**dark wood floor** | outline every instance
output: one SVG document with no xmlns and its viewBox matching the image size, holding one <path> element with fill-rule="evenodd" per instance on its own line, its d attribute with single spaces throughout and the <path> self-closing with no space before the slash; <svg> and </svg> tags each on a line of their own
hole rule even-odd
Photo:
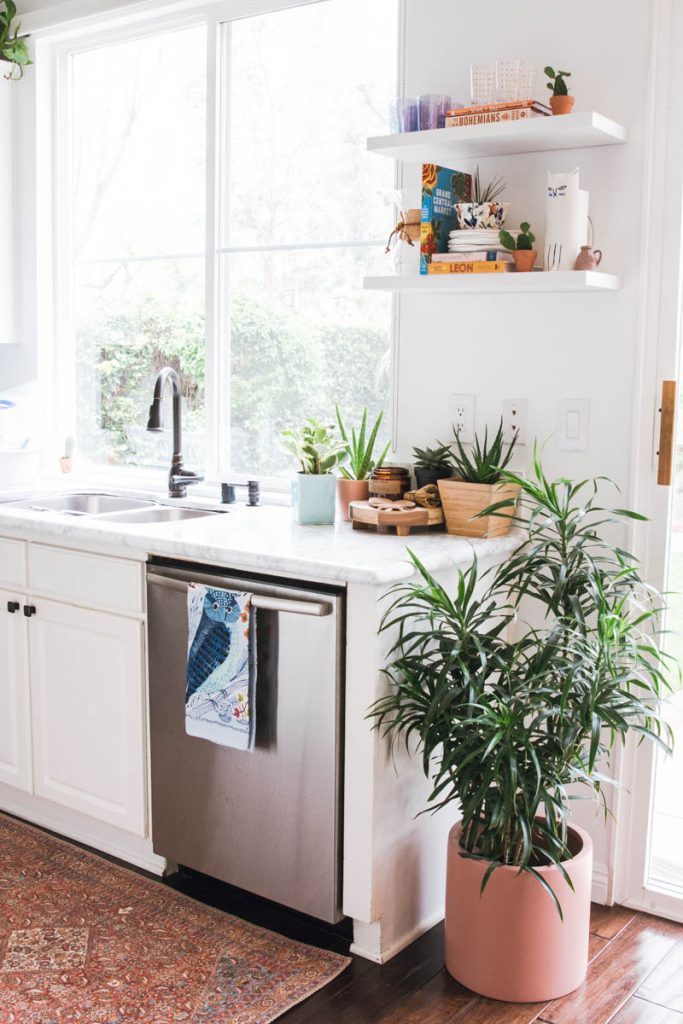
<svg viewBox="0 0 683 1024">
<path fill-rule="evenodd" d="M 355 956 L 349 968 L 322 990 L 278 1019 L 285 1024 L 533 1024 L 683 1024 L 683 926 L 618 907 L 607 908 L 594 905 L 591 918 L 590 961 L 586 982 L 576 992 L 548 1004 L 510 1004 L 480 998 L 454 981 L 443 968 L 443 925 L 436 926 L 382 967 Z M 351 937 L 349 921 L 333 928 L 193 872 L 181 871 L 162 882 L 213 906 L 300 941 L 348 954 Z M 155 877 L 134 868 L 151 879 Z"/>
<path fill-rule="evenodd" d="M 532 1024 L 683 1024 L 683 926 L 621 908 L 607 908 L 594 905 L 591 918 L 590 963 L 586 983 L 574 993 L 548 1004 L 510 1004 L 480 998 L 454 981 L 443 968 L 443 925 L 434 928 L 388 963 L 381 967 L 359 958 L 330 985 L 280 1018 L 284 1024 Z M 333 929 L 197 875 L 186 873 L 168 881 L 189 894 L 296 939 L 346 952 L 350 935 L 344 927 Z"/>
</svg>

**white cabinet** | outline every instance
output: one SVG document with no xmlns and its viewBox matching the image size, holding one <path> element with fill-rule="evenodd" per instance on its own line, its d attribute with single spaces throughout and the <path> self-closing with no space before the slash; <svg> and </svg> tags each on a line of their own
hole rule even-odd
<svg viewBox="0 0 683 1024">
<path fill-rule="evenodd" d="M 0 538 L 0 787 L 12 786 L 12 793 L 3 790 L 3 807 L 55 828 L 54 812 L 68 820 L 69 834 L 97 846 L 97 821 L 134 837 L 147 837 L 147 699 L 144 628 L 144 566 L 138 562 L 11 538 Z M 73 812 L 77 812 L 84 827 L 79 830 Z"/>
<path fill-rule="evenodd" d="M 138 835 L 146 834 L 145 711 L 143 696 L 143 627 L 141 621 L 31 596 L 37 612 L 28 620 L 34 757 L 34 787 L 37 794 Z"/>
<path fill-rule="evenodd" d="M 0 781 L 27 792 L 32 792 L 31 731 L 27 632 L 28 620 L 23 614 L 23 606 L 26 600 L 25 596 L 18 592 L 0 590 Z"/>
</svg>

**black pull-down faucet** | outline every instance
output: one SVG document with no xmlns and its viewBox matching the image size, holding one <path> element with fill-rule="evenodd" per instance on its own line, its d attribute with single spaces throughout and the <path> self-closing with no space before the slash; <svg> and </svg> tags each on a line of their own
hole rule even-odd
<svg viewBox="0 0 683 1024">
<path fill-rule="evenodd" d="M 187 485 L 203 481 L 204 477 L 192 471 L 183 469 L 180 379 L 176 371 L 170 367 L 165 367 L 158 374 L 154 388 L 153 401 L 150 407 L 147 428 L 151 432 L 161 432 L 163 428 L 161 410 L 161 402 L 166 381 L 170 380 L 173 391 L 173 454 L 168 480 L 168 488 L 169 496 L 175 498 L 185 497 L 187 493 Z"/>
</svg>

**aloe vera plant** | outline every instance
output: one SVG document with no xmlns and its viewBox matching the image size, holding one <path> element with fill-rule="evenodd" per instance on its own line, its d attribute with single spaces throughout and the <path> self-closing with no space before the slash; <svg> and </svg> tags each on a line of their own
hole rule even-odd
<svg viewBox="0 0 683 1024">
<path fill-rule="evenodd" d="M 323 475 L 330 474 L 344 456 L 344 445 L 333 435 L 334 425 L 323 425 L 310 416 L 300 430 L 286 430 L 281 433 L 283 447 L 298 460 L 301 472 L 308 475 Z"/>
<path fill-rule="evenodd" d="M 353 427 L 350 434 L 343 422 L 338 404 L 336 414 L 339 430 L 343 443 L 344 457 L 348 459 L 348 467 L 340 465 L 340 473 L 346 480 L 364 480 L 368 479 L 374 468 L 382 465 L 390 447 L 390 442 L 386 445 L 376 461 L 373 461 L 373 454 L 378 432 L 383 418 L 383 411 L 380 412 L 366 440 L 367 430 L 367 408 L 364 408 L 358 435 Z"/>
<path fill-rule="evenodd" d="M 18 34 L 20 26 L 16 25 L 12 31 L 12 24 L 17 12 L 16 3 L 12 0 L 0 0 L 0 60 L 9 63 L 13 66 L 5 78 L 16 80 L 23 77 L 23 67 L 32 63 L 30 58 L 26 41 L 26 37 L 20 38 Z"/>
<path fill-rule="evenodd" d="M 457 801 L 462 811 L 462 845 L 466 856 L 488 862 L 481 889 L 500 865 L 513 865 L 535 877 L 563 914 L 557 895 L 538 868 L 551 863 L 567 881 L 568 824 L 572 784 L 583 785 L 589 798 L 602 799 L 608 779 L 605 768 L 614 747 L 632 732 L 669 752 L 673 736 L 660 715 L 659 701 L 671 686 L 674 663 L 657 645 L 664 602 L 642 580 L 635 558 L 607 539 L 616 523 L 644 517 L 627 510 L 605 508 L 599 499 L 605 481 L 548 479 L 536 452 L 530 477 L 503 470 L 502 481 L 519 486 L 521 493 L 515 513 L 511 500 L 499 502 L 481 514 L 511 515 L 521 531 L 521 544 L 505 562 L 481 575 L 476 562 L 458 574 L 454 591 L 448 590 L 411 554 L 419 580 L 397 586 L 381 627 L 397 636 L 388 659 L 389 691 L 368 712 L 391 741 L 417 742 L 425 775 L 432 781 L 430 800 L 433 810 Z M 540 626 L 527 625 L 517 611 L 524 599 Z"/>
<path fill-rule="evenodd" d="M 487 427 L 485 431 L 483 444 L 476 435 L 469 456 L 461 442 L 457 431 L 453 428 L 457 448 L 452 457 L 456 472 L 465 483 L 490 484 L 496 483 L 502 478 L 502 472 L 510 461 L 517 439 L 516 434 L 505 449 L 505 445 L 502 418 L 494 438 L 489 443 Z"/>
</svg>

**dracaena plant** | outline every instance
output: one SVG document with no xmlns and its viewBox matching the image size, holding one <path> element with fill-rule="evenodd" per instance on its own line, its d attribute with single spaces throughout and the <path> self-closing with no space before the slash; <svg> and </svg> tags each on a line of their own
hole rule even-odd
<svg viewBox="0 0 683 1024">
<path fill-rule="evenodd" d="M 336 404 L 336 414 L 339 430 L 343 443 L 344 458 L 349 460 L 347 466 L 340 466 L 340 473 L 346 480 L 358 480 L 362 481 L 368 479 L 373 469 L 382 465 L 390 447 L 390 442 L 386 445 L 376 460 L 372 460 L 378 432 L 383 418 L 383 411 L 380 412 L 368 436 L 367 433 L 367 408 L 364 408 L 358 433 L 352 427 L 350 433 L 344 424 L 339 407 Z"/>
<path fill-rule="evenodd" d="M 495 434 L 489 443 L 488 428 L 485 429 L 483 442 L 476 436 L 469 455 L 463 445 L 454 426 L 454 435 L 457 450 L 453 453 L 452 458 L 457 473 L 465 483 L 490 484 L 498 482 L 502 476 L 502 472 L 511 460 L 517 438 L 515 434 L 506 449 L 502 419 Z"/>
<path fill-rule="evenodd" d="M 17 14 L 16 4 L 11 0 L 0 0 L 0 61 L 9 63 L 13 66 L 5 77 L 9 79 L 20 79 L 23 75 L 23 67 L 32 63 L 30 58 L 26 41 L 26 37 L 19 38 L 19 25 L 11 26 Z"/>
<path fill-rule="evenodd" d="M 457 801 L 461 810 L 464 855 L 489 861 L 481 889 L 500 865 L 512 865 L 535 876 L 562 913 L 557 896 L 538 868 L 553 863 L 569 881 L 562 864 L 568 857 L 569 786 L 582 783 L 589 797 L 602 798 L 611 751 L 631 731 L 669 750 L 672 735 L 660 716 L 659 700 L 670 686 L 671 662 L 656 644 L 662 610 L 661 598 L 643 583 L 635 559 L 606 538 L 615 523 L 642 517 L 623 509 L 606 510 L 599 502 L 599 481 L 548 480 L 536 454 L 529 479 L 505 470 L 501 479 L 522 489 L 515 513 L 504 500 L 481 514 L 512 515 L 521 532 L 520 545 L 505 563 L 480 575 L 476 561 L 458 576 L 453 593 L 442 586 L 412 554 L 419 582 L 396 586 L 381 628 L 397 636 L 389 655 L 388 692 L 369 710 L 379 728 L 393 740 L 417 741 L 425 774 L 432 780 L 431 803 L 435 809 Z M 533 611 L 536 628 L 522 620 L 522 602 Z"/>
<path fill-rule="evenodd" d="M 282 442 L 285 449 L 296 458 L 300 466 L 300 472 L 310 475 L 324 475 L 332 472 L 344 455 L 344 446 L 334 435 L 334 426 L 321 424 L 310 416 L 300 430 L 286 430 L 281 432 Z"/>
</svg>

